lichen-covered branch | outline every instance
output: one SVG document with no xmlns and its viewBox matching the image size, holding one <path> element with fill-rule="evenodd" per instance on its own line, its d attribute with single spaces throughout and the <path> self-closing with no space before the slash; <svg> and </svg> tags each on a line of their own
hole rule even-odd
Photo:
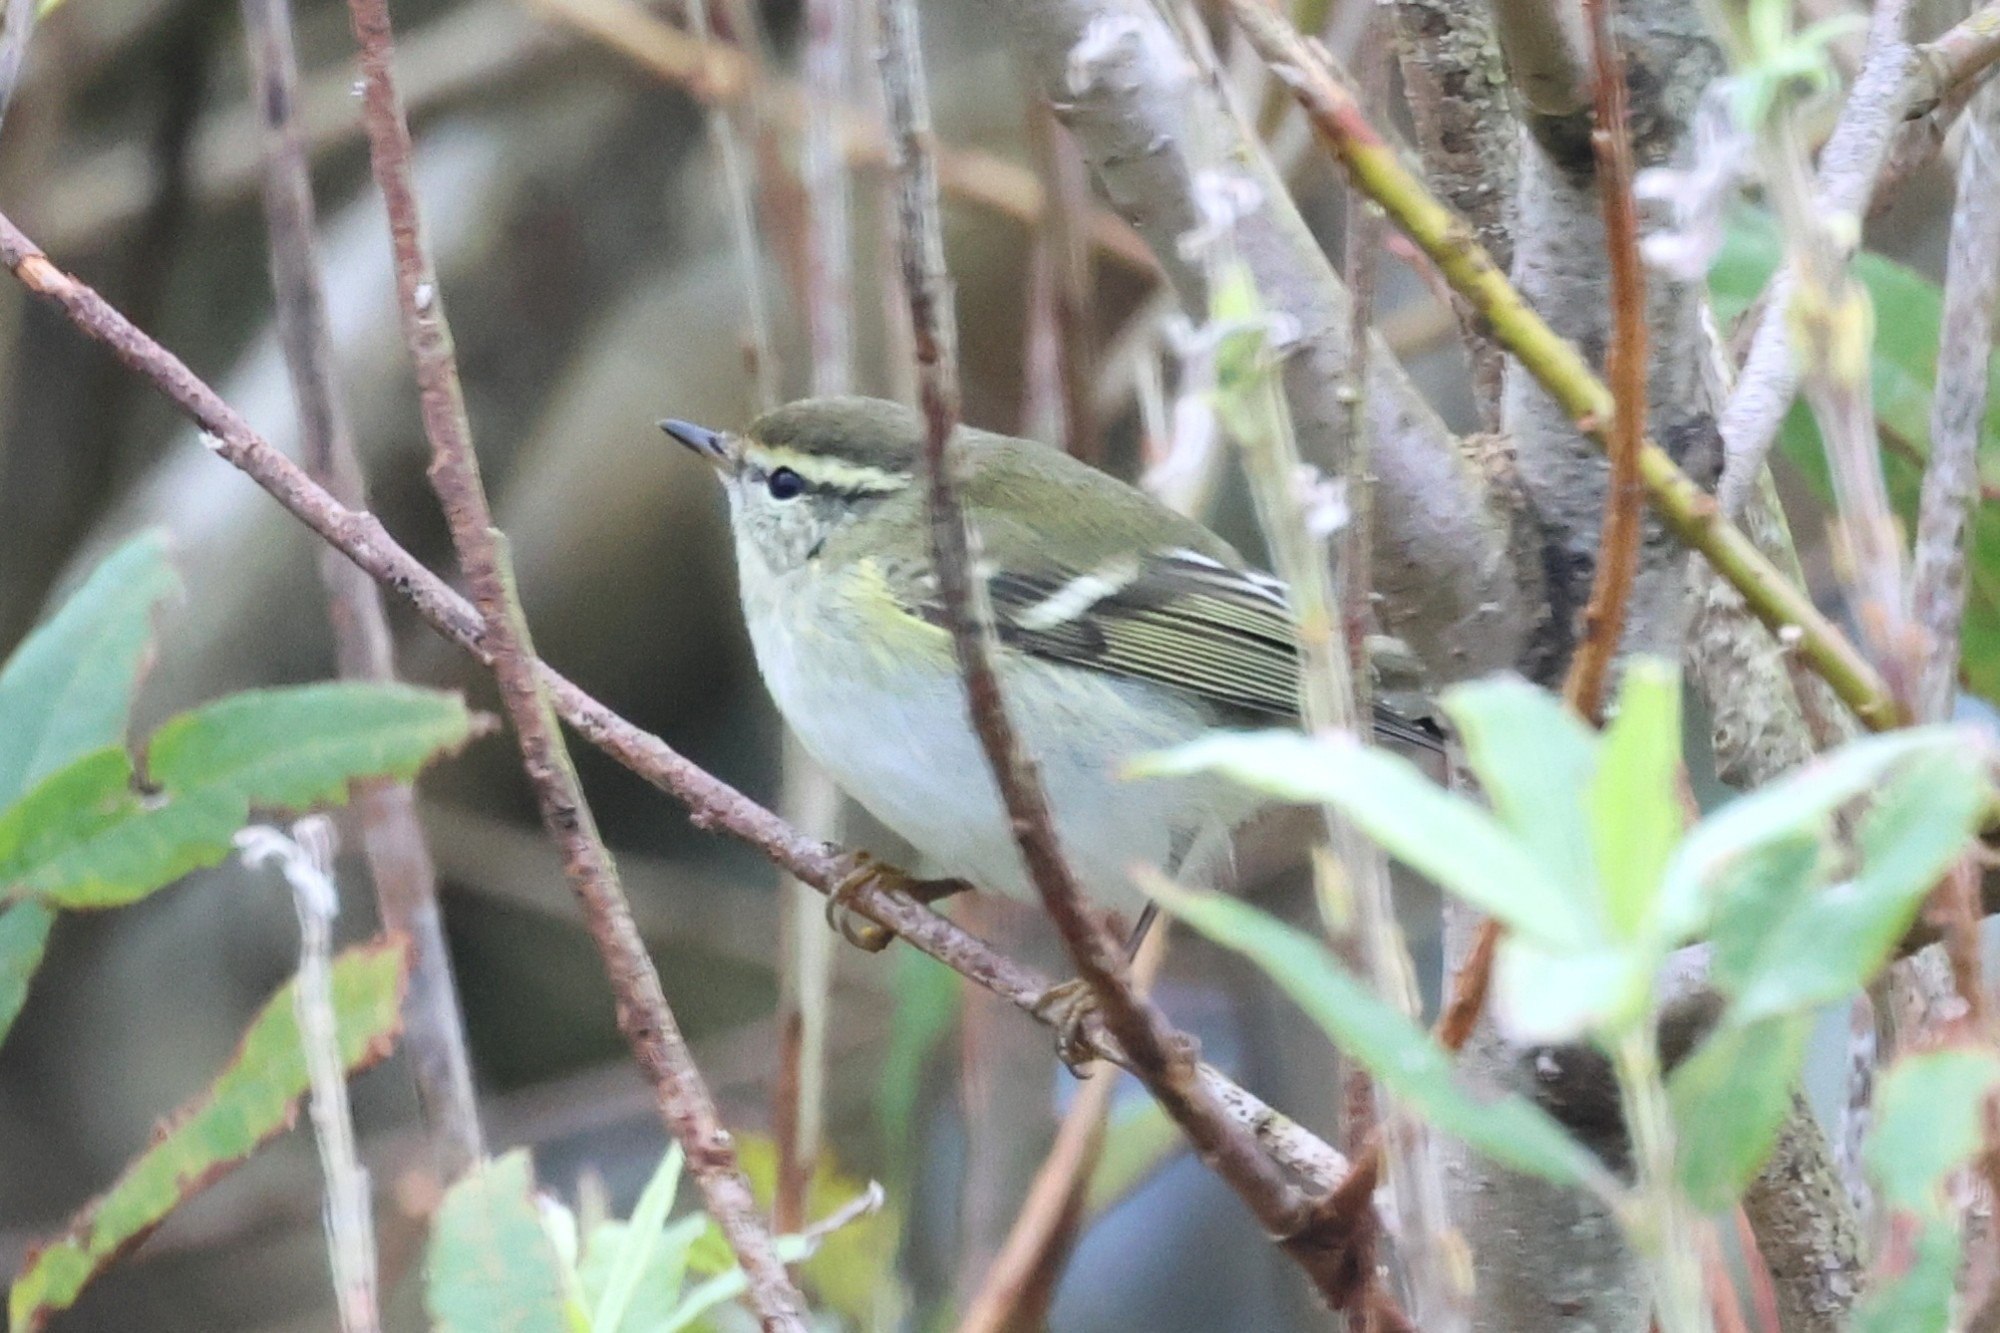
<svg viewBox="0 0 2000 1333">
<path fill-rule="evenodd" d="M 1977 455 L 1988 402 L 1988 364 L 1993 346 L 1996 301 L 2000 301 L 2000 85 L 1990 85 L 1978 95 L 1967 118 L 1948 251 L 1931 428 L 1931 450 L 1920 497 L 1910 597 L 1915 620 L 1928 639 L 1922 673 L 1914 685 L 1917 713 L 1927 719 L 1949 719 L 1956 690 L 1967 573 L 1968 517 L 1981 494 Z"/>
<path fill-rule="evenodd" d="M 1557 0 L 1494 0 L 1496 25 L 1505 55 L 1508 75 L 1532 119 L 1566 119 L 1584 112 L 1592 105 L 1591 42 L 1581 6 Z"/>
<path fill-rule="evenodd" d="M 1603 344 L 1602 328 L 1579 328 L 1566 337 L 1553 330 L 1369 126 L 1348 92 L 1273 14 L 1247 31 L 1270 44 L 1266 54 L 1287 75 L 1320 131 L 1359 183 L 1436 262 L 1454 288 L 1469 297 L 1539 386 L 1518 388 L 1524 411 L 1553 413 L 1554 420 L 1518 437 L 1522 478 L 1544 516 L 1567 534 L 1551 559 L 1556 585 L 1548 589 L 1560 621 L 1581 603 L 1582 578 L 1595 544 L 1601 489 L 1560 485 L 1551 468 L 1568 452 L 1579 470 L 1590 455 L 1573 445 L 1531 460 L 1527 440 L 1548 440 L 1556 421 L 1576 437 L 1602 445 L 1616 410 L 1610 393 L 1579 352 L 1572 338 Z M 1829 680 L 1844 702 L 1872 727 L 1891 726 L 1899 715 L 1884 683 L 1851 642 L 1718 511 L 1713 500 L 1662 446 L 1649 440 L 1641 450 L 1640 475 L 1665 526 L 1723 571 L 1764 623 L 1798 638 L 1800 655 Z M 1696 311 L 1681 295 L 1655 289 L 1653 325 L 1671 315 L 1676 325 L 1655 363 L 1654 410 L 1672 409 L 1665 423 L 1655 420 L 1655 434 L 1683 451 L 1704 449 L 1710 430 Z M 1593 271 L 1577 267 L 1596 228 L 1594 193 L 1559 175 L 1548 187 L 1573 196 L 1559 211 L 1566 216 L 1543 228 L 1524 216 L 1521 240 L 1539 236 L 1552 251 L 1577 250 L 1557 267 L 1568 273 Z M 1666 566 L 1657 559 L 1643 579 L 1642 601 L 1678 607 L 1678 586 L 1669 595 Z M 1609 304 L 1584 300 L 1569 308 L 1600 320 Z M 1695 30 L 1674 38 L 1687 51 L 1709 49 Z M 1671 652 L 1678 639 L 1678 622 L 1656 647 Z M 1651 636 L 1660 617 L 1648 611 L 1638 617 Z M 1573 215 L 1581 210 L 1590 223 L 1581 232 Z M 1581 514 L 1550 513 L 1550 503 Z"/>
<path fill-rule="evenodd" d="M 1393 6 L 1404 93 L 1414 122 L 1416 142 L 1431 186 L 1448 205 L 1471 225 L 1480 244 L 1503 271 L 1511 264 L 1520 134 L 1506 95 L 1507 83 L 1493 6 L 1485 0 L 1396 0 Z M 1497 431 L 1506 355 L 1463 298 L 1454 293 L 1453 304 L 1473 368 L 1475 393 L 1485 429 Z"/>
</svg>

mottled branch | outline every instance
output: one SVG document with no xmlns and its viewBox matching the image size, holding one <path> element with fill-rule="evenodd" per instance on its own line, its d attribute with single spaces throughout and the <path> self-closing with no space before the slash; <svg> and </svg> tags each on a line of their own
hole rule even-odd
<svg viewBox="0 0 2000 1333">
<path fill-rule="evenodd" d="M 747 1278 L 749 1301 L 767 1333 L 804 1333 L 809 1326 L 803 1299 L 782 1264 L 717 1109 L 670 1008 L 572 764 L 545 684 L 537 670 L 504 539 L 496 528 L 479 474 L 436 271 L 425 240 L 411 172 L 411 138 L 395 83 L 393 38 L 385 0 L 351 0 L 350 11 L 361 52 L 363 111 L 376 179 L 386 202 L 404 335 L 415 367 L 422 419 L 434 453 L 430 473 L 483 626 L 483 641 L 547 830 L 564 852 L 566 872 L 602 956 L 616 997 L 617 1020 L 652 1088 L 663 1119 L 685 1151 L 689 1169 Z"/>
<path fill-rule="evenodd" d="M 310 475 L 349 509 L 365 505 L 365 481 L 337 381 L 325 292 L 318 267 L 315 209 L 304 130 L 297 115 L 299 80 L 289 0 L 244 0 L 243 13 L 257 103 L 265 125 L 265 208 L 272 260 L 275 318 L 298 410 L 302 449 Z M 446 1183 L 455 1179 L 485 1155 L 463 1024 L 437 897 L 435 871 L 409 783 L 377 779 L 361 785 L 357 802 L 365 851 L 383 925 L 411 940 L 411 970 L 405 999 L 402 1050 L 409 1059 L 437 1168 Z M 342 676 L 381 681 L 395 678 L 391 636 L 380 590 L 370 578 L 329 548 L 319 561 Z"/>
</svg>

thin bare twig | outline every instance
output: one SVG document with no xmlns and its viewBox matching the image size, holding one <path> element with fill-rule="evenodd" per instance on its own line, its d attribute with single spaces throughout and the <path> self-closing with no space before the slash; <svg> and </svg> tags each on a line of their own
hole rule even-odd
<svg viewBox="0 0 2000 1333">
<path fill-rule="evenodd" d="M 1968 519 L 1979 493 L 1978 452 L 1988 401 L 1988 364 L 1993 346 L 1996 305 L 2000 305 L 2000 84 L 1980 90 L 1967 117 L 1948 251 L 1931 433 L 1931 452 L 1920 495 L 1909 594 L 1910 613 L 1924 646 L 1911 665 L 1913 712 L 1925 720 L 1948 720 L 1955 704 L 1967 573 Z M 1971 1032 L 1985 1033 L 1986 1006 L 1980 942 L 1978 868 L 1968 860 L 1953 868 L 1934 893 L 1928 914 L 1938 923 Z M 1981 1163 L 1991 1173 L 2000 1158 L 1987 1152 Z"/>
<path fill-rule="evenodd" d="M 1579 642 L 1565 681 L 1565 701 L 1576 714 L 1593 723 L 1599 720 L 1605 690 L 1623 633 L 1626 609 L 1638 566 L 1643 527 L 1643 493 L 1639 469 L 1647 416 L 1648 341 L 1645 276 L 1640 253 L 1624 65 L 1615 34 L 1616 0 L 1584 0 L 1591 50 L 1595 120 L 1592 137 L 1611 282 L 1614 325 L 1606 372 L 1616 409 L 1606 437 L 1610 465 L 1596 569 Z"/>
<path fill-rule="evenodd" d="M 778 1157 L 772 1208 L 773 1225 L 781 1232 L 797 1232 L 807 1223 L 806 1208 L 822 1127 L 825 1019 L 831 984 L 831 939 L 810 910 L 811 891 L 786 875 L 779 886 L 780 914 L 775 967 L 780 983 L 775 1016 L 779 1039 L 772 1098 L 772 1122 Z M 745 5 L 732 4 L 726 14 L 735 44 L 717 43 L 710 21 L 708 0 L 679 6 L 694 40 L 706 49 L 727 50 L 743 62 L 745 96 L 707 102 L 704 116 L 724 195 L 724 207 L 744 310 L 742 344 L 755 412 L 762 413 L 779 405 L 782 373 L 771 328 L 752 153 L 747 146 L 749 128 L 767 117 L 769 92 L 760 27 Z M 838 813 L 838 796 L 827 777 L 788 733 L 781 751 L 781 808 L 792 821 L 831 830 Z M 820 115 L 806 116 L 807 137 L 820 133 Z M 818 372 L 820 327 L 813 325 L 815 376 Z"/>
<path fill-rule="evenodd" d="M 808 1196 L 823 1142 L 828 1024 L 833 980 L 835 933 L 826 927 L 813 888 L 788 874 L 781 876 L 777 962 L 780 989 L 774 1017 L 778 1035 L 777 1071 L 772 1086 L 773 1135 L 778 1150 L 772 1212 L 775 1227 L 782 1233 L 796 1233 L 807 1221 Z M 839 819 L 839 794 L 831 779 L 788 733 L 782 752 L 781 807 L 788 818 L 807 828 L 834 831 Z"/>
<path fill-rule="evenodd" d="M 1917 50 L 1928 70 L 1913 105 L 1912 112 L 1920 112 L 1936 101 L 1958 92 L 1983 76 L 2000 57 L 2000 5 L 1988 4 Z"/>
<path fill-rule="evenodd" d="M 265 208 L 270 241 L 276 323 L 297 403 L 303 452 L 309 473 L 350 509 L 365 505 L 365 484 L 337 382 L 325 295 L 317 263 L 315 210 L 304 131 L 297 114 L 299 79 L 289 0 L 243 0 L 244 22 L 256 95 L 265 130 Z M 409 1058 L 439 1175 L 449 1184 L 485 1155 L 464 1029 L 437 899 L 435 872 L 409 783 L 376 779 L 361 786 L 358 804 L 363 843 L 384 927 L 409 937 L 413 949 L 401 1048 Z M 371 578 L 330 548 L 319 560 L 342 676 L 383 682 L 395 677 L 391 637 L 380 590 Z"/>
<path fill-rule="evenodd" d="M 1117 1013 L 1137 1014 L 1128 972 L 1099 924 L 1087 914 L 1081 891 L 1057 843 L 1052 819 L 1033 762 L 1021 748 L 1006 712 L 992 658 L 990 612 L 973 577 L 972 536 L 955 494 L 960 455 L 950 447 L 959 417 L 954 301 L 945 270 L 927 96 L 913 6 L 900 0 L 885 0 L 880 8 L 882 76 L 897 174 L 898 258 L 908 303 L 926 435 L 923 472 L 930 523 L 931 557 L 966 689 L 972 721 L 991 764 L 1030 875 L 1082 971 L 1103 1002 L 1109 1026 L 1124 1039 L 1128 1028 L 1141 1039 L 1131 1044 L 1142 1062 L 1152 1057 L 1143 1022 L 1121 1021 Z"/>
<path fill-rule="evenodd" d="M 756 213 L 743 120 L 756 106 L 764 86 L 759 53 L 740 47 L 724 47 L 714 42 L 706 0 L 682 6 L 694 40 L 704 49 L 730 49 L 743 63 L 746 96 L 709 103 L 705 119 L 722 182 L 729 228 L 745 303 L 745 330 L 746 352 L 757 410 L 762 412 L 778 405 L 780 374 L 768 315 Z M 756 32 L 738 33 L 739 41 L 746 43 L 756 40 Z"/>
<path fill-rule="evenodd" d="M 38 0 L 8 0 L 0 11 L 0 124 L 4 124 L 5 112 L 18 83 L 25 61 L 27 48 L 37 19 Z"/>
<path fill-rule="evenodd" d="M 1343 607 L 1319 524 L 1341 519 L 1309 496 L 1318 473 L 1301 459 L 1291 408 L 1275 358 L 1243 382 L 1227 431 L 1235 439 L 1274 571 L 1286 585 L 1298 651 L 1300 718 L 1309 733 L 1365 734 L 1365 652 L 1356 670 L 1353 634 L 1366 616 L 1368 586 L 1365 562 L 1358 575 L 1361 603 Z M 1460 1326 L 1465 1303 L 1461 1271 L 1447 1261 L 1450 1225 L 1440 1164 L 1429 1127 L 1408 1117 L 1396 1118 L 1378 1089 L 1347 1101 L 1363 1108 L 1389 1150 L 1382 1160 L 1412 1317 L 1441 1329 Z M 1321 811 L 1327 853 L 1312 860 L 1313 885 L 1324 928 L 1350 951 L 1376 992 L 1408 1016 L 1422 1013 L 1412 967 L 1391 903 L 1387 857 L 1381 848 L 1330 807 Z M 1369 450 L 1360 444 L 1362 416 L 1354 376 L 1367 373 L 1365 307 L 1350 302 L 1350 330 L 1360 329 L 1342 368 L 1353 401 L 1334 434 L 1343 450 L 1333 459 L 1352 496 L 1363 489 Z M 1373 1243 L 1378 1218 L 1371 1208 L 1355 1216 L 1351 1233 L 1343 1220 L 1343 1252 L 1369 1273 L 1358 1301 L 1358 1319 L 1394 1304 L 1373 1265 L 1359 1261 Z M 1233 215 L 1200 246 L 1183 237 L 1183 252 L 1207 265 L 1210 290 L 1221 290 L 1228 268 L 1243 265 L 1244 238 Z M 1211 84 L 1221 82 L 1204 30 L 1191 14 L 1181 33 Z M 1191 156 L 1208 171 L 1225 172 L 1232 164 L 1214 144 L 1195 144 Z M 1365 530 L 1341 535 L 1342 560 L 1352 559 Z M 1371 204 L 1354 191 L 1349 206 L 1366 211 Z M 1357 574 L 1345 564 L 1342 578 L 1354 587 Z M 1367 1080 L 1362 1074 L 1349 1085 L 1358 1094 Z"/>
<path fill-rule="evenodd" d="M 533 8 L 596 39 L 634 63 L 712 105 L 749 97 L 750 69 L 742 53 L 721 44 L 705 45 L 627 0 L 529 0 Z M 1049 204 L 1034 173 L 993 153 L 956 146 L 938 145 L 938 174 L 942 188 L 959 200 L 980 205 L 1032 225 L 1040 220 Z M 1088 224 L 1092 243 L 1132 272 L 1149 275 L 1157 270 L 1146 244 L 1118 217 L 1100 208 L 1093 210 Z M 890 149 L 878 126 L 853 111 L 843 109 L 834 122 L 835 135 L 851 165 L 881 170 L 889 165 Z M 773 120 L 790 130 L 799 128 L 810 111 L 810 101 L 796 85 L 773 79 L 768 91 Z"/>
<path fill-rule="evenodd" d="M 1348 410 L 1344 429 L 1343 482 L 1347 518 L 1337 535 L 1338 605 L 1355 718 L 1371 716 L 1373 685 L 1367 641 L 1371 626 L 1373 493 L 1368 432 L 1368 369 L 1383 224 L 1377 207 L 1360 192 L 1349 187 L 1345 198 L 1341 277 L 1351 296 L 1346 383 Z M 1375 1081 L 1361 1061 L 1348 1058 L 1341 1063 L 1341 1145 L 1351 1154 L 1361 1151 L 1383 1121 Z M 1390 33 L 1382 15 L 1365 10 L 1355 52 L 1358 92 L 1364 106 L 1378 114 L 1388 105 Z M 1322 920 L 1346 962 L 1365 971 L 1368 950 L 1335 920 Z M 1372 860 L 1361 873 L 1380 878 L 1381 891 L 1387 894 L 1386 867 L 1377 849 L 1361 848 Z M 1279 106 L 1286 91 L 1279 80 L 1270 79 L 1266 91 Z M 1325 908 L 1324 871 L 1315 867 L 1315 880 Z M 1479 342 L 1468 342 L 1478 379 Z"/>
<path fill-rule="evenodd" d="M 926 89 L 921 69 L 914 0 L 884 0 L 881 8 L 883 85 L 897 161 L 899 257 L 911 317 L 926 435 L 922 471 L 930 522 L 932 563 L 964 684 L 973 726 L 990 763 L 1027 870 L 1078 971 L 1095 997 L 1106 1026 L 1133 1060 L 1131 1066 L 1211 1168 L 1224 1178 L 1330 1303 L 1341 1308 L 1354 1296 L 1354 1275 L 1343 1268 L 1340 1255 L 1301 1241 L 1313 1215 L 1308 1201 L 1250 1135 L 1233 1122 L 1200 1079 L 1190 1046 L 1134 988 L 1128 966 L 1087 906 L 1061 848 L 1034 763 L 1022 750 L 1008 716 L 991 656 L 990 618 L 974 568 L 971 536 L 956 493 L 958 454 L 951 446 L 959 411 L 953 301 L 944 264 Z"/>
<path fill-rule="evenodd" d="M 1347 522 L 1340 532 L 1337 567 L 1341 576 L 1341 608 L 1345 621 L 1343 627 L 1357 718 L 1371 715 L 1372 682 L 1366 642 L 1371 623 L 1373 524 L 1371 445 L 1367 432 L 1370 336 L 1375 314 L 1379 252 L 1384 226 L 1377 206 L 1358 190 L 1349 189 L 1346 199 L 1342 278 L 1352 297 L 1346 378 L 1350 404 L 1346 430 L 1345 475 Z M 1381 17 L 1369 14 L 1359 40 L 1359 86 L 1364 105 L 1377 113 L 1387 106 L 1391 34 Z M 1272 81 L 1274 95 L 1282 91 L 1281 83 Z"/>
<path fill-rule="evenodd" d="M 1753 1307 L 1758 1315 L 1759 1333 L 1781 1333 L 1782 1326 L 1779 1319 L 1776 1296 L 1768 1264 L 1764 1260 L 1756 1233 L 1745 1210 L 1740 1206 L 1735 1209 L 1733 1218 L 1739 1247 L 1749 1272 L 1753 1298 Z"/>
<path fill-rule="evenodd" d="M 1717 1232 L 1713 1225 L 1703 1225 L 1698 1234 L 1704 1285 L 1710 1302 L 1712 1325 L 1717 1333 L 1750 1333 L 1742 1315 L 1740 1298 L 1723 1252 Z"/>
<path fill-rule="evenodd" d="M 1876 6 L 1862 70 L 1841 110 L 1835 130 L 1820 154 L 1811 210 L 1820 217 L 1865 213 L 1911 117 L 1958 95 L 2000 58 L 2000 3 L 1990 3 L 1930 43 L 1912 48 L 1902 37 L 1909 0 L 1886 0 Z M 1726 516 L 1740 512 L 1803 377 L 1785 315 L 1795 292 L 1796 273 L 1788 263 L 1768 283 L 1763 308 L 1743 370 L 1718 422 L 1725 449 L 1725 468 L 1716 493 Z"/>
<path fill-rule="evenodd" d="M 1931 450 L 1918 508 L 1910 598 L 1915 618 L 1929 640 L 1916 692 L 1917 714 L 1929 721 L 1949 718 L 1957 684 L 1960 630 L 1965 605 L 1968 516 L 1980 497 L 1977 454 L 1988 401 L 1988 365 L 1993 346 L 1996 303 L 2000 303 L 2000 92 L 1990 87 L 1981 93 L 1968 119 L 1948 249 L 1936 384 L 1931 421 Z"/>
<path fill-rule="evenodd" d="M 854 7 L 840 0 L 805 0 L 807 113 L 802 133 L 801 176 L 807 202 L 805 304 L 809 328 L 812 392 L 819 397 L 853 392 L 854 322 L 851 220 L 852 189 L 847 159 L 841 152 L 836 132 L 838 113 L 851 97 L 849 79 L 858 38 Z"/>
<path fill-rule="evenodd" d="M 1030 254 L 1022 310 L 1020 393 L 1016 433 L 1066 451 L 1070 448 L 1064 401 L 1062 336 L 1058 311 L 1056 257 L 1046 228 L 1036 235 Z M 1049 123 L 1046 114 L 1031 120 L 1031 127 Z M 1031 135 L 1036 142 L 1047 136 L 1045 128 Z M 1044 155 L 1037 144 L 1037 157 Z"/>
<path fill-rule="evenodd" d="M 1099 1076 L 1086 1082 L 1071 1104 L 1006 1237 L 959 1321 L 955 1333 L 1001 1333 L 1021 1326 L 1022 1313 L 1037 1291 L 1053 1283 L 1052 1262 L 1058 1247 L 1074 1236 L 1085 1191 L 1101 1152 L 1107 1115 L 1119 1080 Z M 1164 921 L 1144 939 L 1131 967 L 1135 988 L 1149 994 L 1171 936 L 1170 923 Z"/>
<path fill-rule="evenodd" d="M 325 1183 L 324 1221 L 342 1333 L 379 1333 L 378 1268 L 369 1174 L 357 1151 L 332 989 L 332 933 L 340 902 L 332 875 L 334 832 L 332 821 L 320 814 L 297 821 L 288 833 L 266 825 L 239 830 L 234 840 L 246 865 L 276 863 L 291 889 L 302 938 L 293 1005 L 310 1086 L 309 1111 Z"/>
<path fill-rule="evenodd" d="M 387 207 L 405 337 L 415 365 L 423 421 L 434 452 L 430 475 L 480 614 L 495 676 L 547 829 L 565 852 L 566 870 L 606 964 L 617 1001 L 618 1022 L 648 1078 L 667 1125 L 681 1143 L 706 1203 L 747 1275 L 749 1300 L 765 1329 L 804 1332 L 809 1327 L 803 1300 L 780 1262 L 714 1103 L 668 1005 L 568 755 L 545 685 L 537 674 L 504 540 L 495 527 L 478 469 L 435 269 L 424 240 L 411 171 L 411 139 L 393 77 L 393 38 L 385 0 L 351 0 L 350 11 L 361 52 L 364 115 L 376 177 Z"/>
<path fill-rule="evenodd" d="M 1431 1031 L 1443 1048 L 1454 1054 L 1462 1050 L 1474 1031 L 1488 996 L 1502 930 L 1496 918 L 1482 917 L 1472 942 L 1451 980 L 1451 990 Z M 1382 1167 L 1382 1140 L 1376 1132 L 1352 1152 L 1352 1170 L 1334 1198 L 1354 1201 L 1351 1206 L 1358 1208 L 1373 1192 Z"/>
<path fill-rule="evenodd" d="M 857 23 L 851 7 L 836 0 L 807 0 L 805 65 L 808 112 L 803 124 L 799 170 L 805 216 L 800 238 L 799 288 L 808 323 L 812 393 L 818 397 L 853 392 L 853 322 L 849 171 L 835 139 L 835 116 L 849 101 Z M 807 1196 L 822 1139 L 828 1023 L 835 937 L 818 918 L 812 887 L 788 875 L 780 887 L 779 1070 L 774 1089 L 774 1133 L 779 1145 L 773 1214 L 780 1231 L 791 1232 L 804 1223 Z M 783 809 L 792 819 L 832 832 L 839 818 L 839 795 L 832 782 L 789 733 L 783 755 Z"/>
<path fill-rule="evenodd" d="M 1031 404 L 1024 416 L 1047 415 L 1057 431 L 1028 430 L 1028 435 L 1052 440 L 1077 457 L 1093 463 L 1101 462 L 1103 445 L 1097 426 L 1094 393 L 1097 377 L 1094 248 L 1089 244 L 1088 225 L 1095 206 L 1088 168 L 1074 140 L 1045 104 L 1034 98 L 1028 108 L 1030 148 L 1048 199 L 1035 240 L 1036 297 L 1031 304 L 1028 359 L 1042 368 L 1045 404 Z"/>
</svg>

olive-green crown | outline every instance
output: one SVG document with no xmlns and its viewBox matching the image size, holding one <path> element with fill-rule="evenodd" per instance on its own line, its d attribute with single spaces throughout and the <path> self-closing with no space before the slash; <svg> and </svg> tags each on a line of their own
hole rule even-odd
<svg viewBox="0 0 2000 1333">
<path fill-rule="evenodd" d="M 745 433 L 746 454 L 769 466 L 791 466 L 810 480 L 861 490 L 881 490 L 901 486 L 914 475 L 925 429 L 918 414 L 899 403 L 866 397 L 838 397 L 806 400 L 775 409 L 752 422 Z"/>
</svg>

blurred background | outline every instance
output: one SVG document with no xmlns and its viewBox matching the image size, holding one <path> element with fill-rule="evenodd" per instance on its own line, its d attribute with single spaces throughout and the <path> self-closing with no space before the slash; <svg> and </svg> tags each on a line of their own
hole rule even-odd
<svg viewBox="0 0 2000 1333">
<path fill-rule="evenodd" d="M 741 630 L 720 499 L 705 468 L 654 429 L 662 415 L 733 428 L 755 413 L 746 298 L 703 106 L 656 58 L 681 16 L 619 0 L 420 0 L 398 7 L 401 78 L 417 132 L 419 185 L 456 335 L 474 433 L 541 653 L 598 698 L 762 801 L 780 799 L 782 739 Z M 0 206 L 51 254 L 185 359 L 274 443 L 296 450 L 292 398 L 272 330 L 257 133 L 235 7 L 178 0 L 68 0 L 41 25 L 0 138 Z M 227 690 L 334 673 L 315 541 L 108 356 L 10 283 L 0 283 L 0 656 L 121 535 L 150 524 L 168 528 L 188 593 L 164 620 L 137 727 Z M 9 1274 L 226 1062 L 247 1019 L 295 966 L 294 912 L 274 876 L 230 864 L 115 914 L 64 917 L 22 1017 L 0 1054 L 0 1264 Z M 842 1308 L 879 1326 L 939 1326 L 978 1284 L 1077 1085 L 1054 1063 L 1047 1034 L 906 949 L 867 955 L 836 950 L 825 1109 L 832 1170 L 890 1184 L 893 1205 L 858 1240 Z M 608 987 L 538 823 L 509 738 L 496 736 L 424 775 L 418 793 L 437 864 L 490 1147 L 533 1146 L 543 1183 L 569 1199 L 599 1188 L 623 1211 L 665 1147 L 661 1125 L 614 1027 Z M 1055 439 L 1065 417 L 1036 358 L 1050 335 L 1054 262 L 1006 199 L 1021 179 L 1059 182 L 1074 165 L 983 0 L 933 0 L 921 8 L 939 132 L 970 174 L 946 206 L 970 422 Z M 781 954 L 776 871 L 581 745 L 575 754 L 677 1012 L 735 1128 L 771 1132 Z M 1227 1192 L 1187 1159 L 1130 1086 L 1118 1089 L 1107 1153 L 1049 1323 L 1060 1329 L 1287 1329 L 1311 1322 L 1305 1290 Z M 420 559 L 453 572 L 393 303 L 385 230 L 361 138 L 345 6 L 304 0 L 297 18 L 336 348 L 377 514 Z M 294 1132 L 208 1192 L 93 1288 L 62 1329 L 261 1330 L 328 1328 L 332 1320 L 311 1144 Z M 1309 1123 L 1336 1101 L 1325 1044 L 1238 964 L 1177 938 L 1159 991 L 1210 1058 Z M 1090 266 L 1070 339 L 1096 363 L 1087 454 L 1131 477 L 1147 455 L 1134 391 L 1165 358 L 1153 277 L 1129 240 Z M 434 1196 L 407 1071 L 394 1059 L 356 1082 L 363 1148 L 379 1186 L 385 1295 L 393 1328 L 419 1328 L 420 1218 Z M 854 325 L 862 389 L 907 393 L 896 292 L 883 284 L 882 172 L 862 164 L 853 182 Z M 1456 428 L 1475 426 L 1454 327 L 1432 291 L 1392 254 L 1381 258 L 1378 321 Z M 1936 166 L 1914 179 L 1878 230 L 1893 251 L 1935 275 L 1949 178 Z M 718 32 L 762 53 L 772 79 L 796 79 L 801 20 L 795 1 L 717 6 Z M 766 254 L 761 276 L 782 396 L 807 391 L 805 324 L 785 255 Z M 402 674 L 494 704 L 483 674 L 393 605 Z M 797 206 L 797 136 L 781 125 L 752 138 L 756 200 L 769 233 Z M 1337 179 L 1294 130 L 1280 137 L 1307 217 L 1336 253 L 1345 227 Z M 1032 912 L 982 900 L 950 909 L 1009 952 L 1056 971 L 1052 940 Z M 345 936 L 373 929 L 365 866 L 344 855 Z M 1225 534 L 1255 549 L 1241 497 L 1225 478 L 1213 514 Z M 1369 6 L 1344 0 L 1328 15 L 1329 44 L 1351 51 Z M 872 115 L 872 42 L 859 43 L 847 76 L 856 109 Z M 1429 912 L 1411 911 L 1412 947 L 1435 976 Z M 850 815 L 845 836 L 895 857 L 895 844 Z M 1280 881 L 1268 900 L 1304 916 L 1304 893 Z"/>
</svg>

